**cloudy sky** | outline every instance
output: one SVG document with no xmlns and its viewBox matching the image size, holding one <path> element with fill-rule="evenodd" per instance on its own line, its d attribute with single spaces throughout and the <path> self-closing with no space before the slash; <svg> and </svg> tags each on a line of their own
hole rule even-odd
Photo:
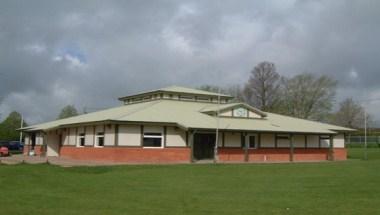
<svg viewBox="0 0 380 215">
<path fill-rule="evenodd" d="M 31 1 L 5 0 L 0 2 L 0 118 L 4 118 L 12 109 L 21 112 L 30 124 L 54 119 L 65 104 L 73 104 L 80 110 L 94 110 L 119 105 L 117 97 L 140 91 L 171 85 L 180 85 L 195 87 L 204 84 L 227 85 L 244 83 L 253 67 L 260 61 L 271 61 L 275 63 L 280 74 L 288 76 L 304 72 L 329 75 L 339 80 L 337 102 L 349 96 L 359 100 L 380 99 L 380 1 L 354 0 L 348 1 L 334 0 L 322 1 L 316 0 L 292 1 L 234 1 L 125 1 Z M 378 100 L 367 102 L 369 112 L 380 119 Z"/>
</svg>

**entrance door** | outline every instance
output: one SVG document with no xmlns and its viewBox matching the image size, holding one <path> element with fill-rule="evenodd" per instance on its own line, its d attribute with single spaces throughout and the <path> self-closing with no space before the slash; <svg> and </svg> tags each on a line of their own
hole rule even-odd
<svg viewBox="0 0 380 215">
<path fill-rule="evenodd" d="M 213 159 L 214 157 L 214 151 L 215 141 L 216 139 L 215 134 L 205 133 L 198 133 L 194 134 L 194 157 L 196 160 L 209 159 Z"/>
</svg>

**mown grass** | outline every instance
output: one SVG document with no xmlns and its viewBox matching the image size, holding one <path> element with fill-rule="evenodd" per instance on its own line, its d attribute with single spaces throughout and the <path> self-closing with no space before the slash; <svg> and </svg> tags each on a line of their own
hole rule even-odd
<svg viewBox="0 0 380 215">
<path fill-rule="evenodd" d="M 339 162 L 280 164 L 258 164 L 248 165 L 244 164 L 222 165 L 205 164 L 199 165 L 155 165 L 100 167 L 85 167 L 65 168 L 49 165 L 18 165 L 14 166 L 0 165 L 1 202 L 0 207 L 1 214 L 158 214 L 251 214 L 334 214 L 380 214 L 380 149 L 370 149 L 368 161 L 361 160 L 363 154 L 357 149 L 350 149 L 350 161 Z"/>
</svg>

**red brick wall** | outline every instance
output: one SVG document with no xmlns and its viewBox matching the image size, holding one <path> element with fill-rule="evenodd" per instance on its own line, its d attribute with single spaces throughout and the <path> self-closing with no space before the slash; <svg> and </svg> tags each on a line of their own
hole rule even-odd
<svg viewBox="0 0 380 215">
<path fill-rule="evenodd" d="M 83 147 L 63 146 L 60 150 L 60 156 L 67 157 L 74 159 L 82 160 L 103 161 L 119 162 L 134 163 L 190 163 L 190 148 L 181 147 L 175 148 L 150 149 L 138 147 L 107 147 L 101 148 L 87 147 Z"/>
<path fill-rule="evenodd" d="M 249 149 L 248 161 L 253 162 L 263 162 L 267 161 L 271 162 L 284 161 L 290 161 L 290 149 L 279 149 L 269 148 L 267 149 L 261 148 L 259 149 Z M 329 149 L 325 148 L 321 149 L 294 149 L 294 161 L 322 161 L 328 159 Z M 244 149 L 238 148 L 222 148 L 218 150 L 219 160 L 223 162 L 244 162 L 245 152 L 244 154 Z M 342 148 L 334 148 L 334 156 L 335 160 L 347 160 L 347 153 L 346 149 Z"/>
<path fill-rule="evenodd" d="M 334 156 L 335 160 L 347 160 L 347 150 L 344 148 L 335 148 L 334 151 Z"/>
<path fill-rule="evenodd" d="M 44 146 L 43 148 L 41 145 L 37 145 L 34 147 L 34 151 L 36 155 L 41 155 L 45 154 Z M 23 154 L 26 155 L 29 153 L 29 148 L 31 148 L 31 146 L 27 145 L 25 145 L 23 149 Z"/>
<path fill-rule="evenodd" d="M 219 148 L 218 151 L 218 159 L 223 162 L 244 162 L 244 155 L 245 157 L 244 150 L 241 148 Z"/>
</svg>

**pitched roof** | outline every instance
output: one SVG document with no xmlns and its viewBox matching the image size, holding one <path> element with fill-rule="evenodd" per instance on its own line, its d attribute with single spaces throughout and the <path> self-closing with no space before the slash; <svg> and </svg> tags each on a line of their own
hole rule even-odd
<svg viewBox="0 0 380 215">
<path fill-rule="evenodd" d="M 78 124 L 87 124 L 99 122 L 136 123 L 171 123 L 186 129 L 216 129 L 217 124 L 215 117 L 201 112 L 206 108 L 217 108 L 218 104 L 195 102 L 168 100 L 156 100 L 147 102 L 131 104 L 78 116 L 35 125 L 23 128 L 22 130 L 32 131 L 39 130 L 46 130 L 70 126 Z M 219 124 L 219 129 L 224 130 L 274 132 L 307 133 L 326 134 L 333 134 L 337 131 L 352 131 L 352 129 L 332 125 L 270 113 L 266 113 L 267 117 L 260 119 L 236 118 L 227 117 L 229 118 L 220 117 Z"/>
<path fill-rule="evenodd" d="M 241 103 L 230 103 L 226 104 L 223 104 L 218 106 L 212 105 L 201 110 L 201 112 L 206 113 L 210 113 L 210 112 L 214 113 L 218 111 L 222 111 L 230 109 L 237 107 L 244 107 L 253 112 L 263 117 L 265 117 L 267 114 L 264 112 L 258 109 L 248 105 L 249 104 Z"/>
<path fill-rule="evenodd" d="M 193 95 L 200 95 L 217 97 L 218 96 L 226 98 L 233 98 L 233 97 L 229 95 L 216 93 L 207 91 L 189 88 L 178 86 L 173 86 L 175 85 L 171 86 L 154 90 L 143 92 L 127 96 L 121 97 L 120 96 L 119 100 L 124 100 L 128 98 L 140 96 L 150 94 L 164 92 L 175 93 Z"/>
</svg>

